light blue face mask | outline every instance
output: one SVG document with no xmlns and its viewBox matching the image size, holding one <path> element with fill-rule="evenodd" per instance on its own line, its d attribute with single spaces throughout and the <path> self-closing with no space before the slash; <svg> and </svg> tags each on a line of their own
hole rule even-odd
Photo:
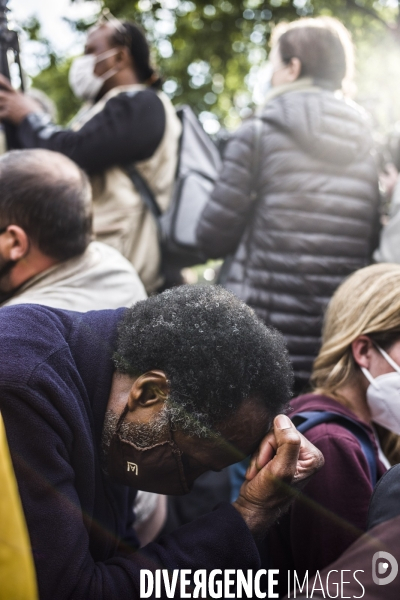
<svg viewBox="0 0 400 600">
<path fill-rule="evenodd" d="M 387 373 L 374 378 L 366 368 L 360 367 L 363 373 L 370 383 L 367 392 L 367 402 L 371 415 L 372 421 L 399 435 L 400 435 L 400 366 L 380 347 L 376 346 L 378 350 L 388 363 L 394 370 L 394 372 Z"/>
</svg>

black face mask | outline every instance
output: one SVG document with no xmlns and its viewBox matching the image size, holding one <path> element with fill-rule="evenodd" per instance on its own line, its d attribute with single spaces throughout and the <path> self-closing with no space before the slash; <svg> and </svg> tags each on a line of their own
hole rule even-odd
<svg viewBox="0 0 400 600">
<path fill-rule="evenodd" d="M 1 278 L 9 274 L 10 272 L 14 267 L 16 265 L 18 261 L 10 260 L 6 262 L 5 262 L 1 268 L 0 266 L 0 280 L 1 282 Z M 19 288 L 13 289 L 7 292 L 2 292 L 0 289 L 0 304 L 1 304 L 11 298 L 15 293 L 21 286 L 17 287 Z"/>
<path fill-rule="evenodd" d="M 120 428 L 127 411 L 125 408 L 117 424 L 116 430 L 111 440 L 108 455 L 108 464 L 107 468 L 109 475 L 120 483 L 145 491 L 168 495 L 184 495 L 190 491 L 186 479 L 181 457 L 182 453 L 173 439 L 171 428 L 169 428 L 169 439 L 147 447 L 139 447 L 134 444 L 121 438 Z"/>
</svg>

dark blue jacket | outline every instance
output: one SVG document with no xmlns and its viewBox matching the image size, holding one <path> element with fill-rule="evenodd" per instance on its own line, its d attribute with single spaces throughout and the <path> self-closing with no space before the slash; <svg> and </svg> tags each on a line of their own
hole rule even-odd
<svg viewBox="0 0 400 600">
<path fill-rule="evenodd" d="M 133 518 L 132 505 L 135 492 L 124 486 L 114 484 L 101 472 L 99 450 L 103 421 L 110 391 L 113 372 L 112 354 L 115 342 L 117 325 L 125 309 L 114 311 L 99 311 L 82 314 L 29 305 L 4 308 L 0 309 L 0 404 L 31 540 L 36 567 L 41 600 L 107 600 L 132 600 L 139 597 L 140 568 L 194 569 L 256 569 L 260 566 L 258 552 L 248 529 L 238 512 L 228 504 L 221 505 L 213 512 L 155 543 L 137 551 L 132 525 Z"/>
</svg>

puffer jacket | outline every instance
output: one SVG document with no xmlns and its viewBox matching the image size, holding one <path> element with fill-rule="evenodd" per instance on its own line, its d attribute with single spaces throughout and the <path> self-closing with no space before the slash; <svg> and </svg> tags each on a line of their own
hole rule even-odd
<svg viewBox="0 0 400 600">
<path fill-rule="evenodd" d="M 260 116 L 262 122 L 257 175 L 253 174 L 256 142 L 254 120 L 246 121 L 232 138 L 225 151 L 223 170 L 199 221 L 197 232 L 199 245 L 210 258 L 221 258 L 233 253 L 233 258 L 225 286 L 255 310 L 259 317 L 282 332 L 286 339 L 299 388 L 308 381 L 314 359 L 319 349 L 323 312 L 332 294 L 346 276 L 369 263 L 379 229 L 377 172 L 372 155 L 372 143 L 365 114 L 357 105 L 338 98 L 331 92 L 314 88 L 310 90 L 287 92 L 269 101 Z"/>
</svg>

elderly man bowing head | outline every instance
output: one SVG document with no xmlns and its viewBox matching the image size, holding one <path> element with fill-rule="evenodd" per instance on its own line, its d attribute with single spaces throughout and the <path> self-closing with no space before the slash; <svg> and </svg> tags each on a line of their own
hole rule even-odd
<svg viewBox="0 0 400 600">
<path fill-rule="evenodd" d="M 35 306 L 3 308 L 0 312 L 0 405 L 6 425 L 35 558 L 41 599 L 124 599 L 140 598 L 140 569 L 257 569 L 260 563 L 255 541 L 288 505 L 299 484 L 307 480 L 323 463 L 322 455 L 297 432 L 286 415 L 276 415 L 283 410 L 290 395 L 291 371 L 281 336 L 261 323 L 250 308 L 222 288 L 207 286 L 182 286 L 135 304 L 132 308 L 81 314 Z M 138 489 L 167 494 L 183 494 L 189 491 L 195 479 L 205 471 L 221 469 L 251 453 L 256 453 L 236 503 L 221 505 L 211 513 L 138 551 L 132 528 L 132 498 Z"/>
</svg>

